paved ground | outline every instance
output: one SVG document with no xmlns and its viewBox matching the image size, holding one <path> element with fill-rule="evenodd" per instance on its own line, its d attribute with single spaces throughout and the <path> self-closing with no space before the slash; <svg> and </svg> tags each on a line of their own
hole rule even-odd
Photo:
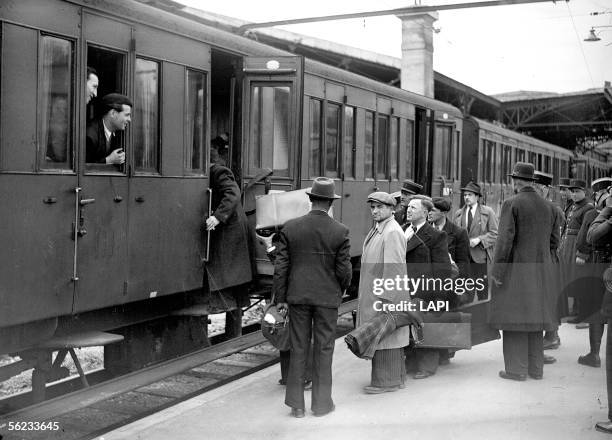
<svg viewBox="0 0 612 440">
<path fill-rule="evenodd" d="M 369 383 L 370 364 L 349 352 L 342 340 L 337 341 L 334 362 L 334 382 L 333 395 L 337 409 L 329 415 L 317 419 L 308 411 L 306 418 L 296 419 L 289 416 L 289 408 L 283 405 L 284 388 L 276 384 L 280 374 L 277 365 L 105 435 L 103 440 L 126 439 L 266 439 L 315 440 L 348 439 L 464 439 L 469 440 L 538 439 L 560 439 L 583 440 L 612 438 L 594 430 L 594 422 L 606 419 L 607 401 L 605 389 L 605 371 L 577 364 L 577 356 L 588 351 L 588 330 L 578 330 L 572 325 L 564 324 L 560 331 L 562 342 L 560 349 L 546 352 L 557 357 L 558 363 L 545 366 L 544 380 L 529 380 L 523 383 L 498 379 L 498 371 L 503 368 L 501 341 L 490 342 L 458 353 L 449 366 L 442 367 L 434 377 L 417 381 L 410 379 L 405 390 L 381 395 L 365 395 L 360 389 Z"/>
</svg>

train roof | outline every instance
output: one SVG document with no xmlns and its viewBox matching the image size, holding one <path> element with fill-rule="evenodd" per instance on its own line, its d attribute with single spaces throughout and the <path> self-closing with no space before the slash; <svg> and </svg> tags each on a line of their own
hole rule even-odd
<svg viewBox="0 0 612 440">
<path fill-rule="evenodd" d="M 177 23 L 186 20 L 192 23 L 184 29 L 175 26 L 168 29 L 179 33 L 183 30 L 192 29 L 194 25 L 196 32 L 199 26 L 204 26 L 212 32 L 223 33 L 219 37 L 219 41 L 210 43 L 226 50 L 230 47 L 236 46 L 241 49 L 240 55 L 263 56 L 296 56 L 294 54 L 234 33 L 241 26 L 249 22 L 230 17 L 204 11 L 166 0 L 132 0 L 133 2 L 140 3 L 149 8 L 154 8 L 167 16 L 176 17 Z M 305 68 L 307 72 L 329 79 L 347 83 L 356 87 L 361 87 L 392 98 L 405 100 L 413 104 L 446 113 L 451 117 L 459 118 L 463 116 L 459 109 L 447 103 L 392 86 L 309 58 L 305 58 Z M 109 3 L 113 0 L 105 0 L 101 3 Z M 387 56 L 381 55 L 379 61 Z M 355 52 L 359 49 L 352 48 Z"/>
</svg>

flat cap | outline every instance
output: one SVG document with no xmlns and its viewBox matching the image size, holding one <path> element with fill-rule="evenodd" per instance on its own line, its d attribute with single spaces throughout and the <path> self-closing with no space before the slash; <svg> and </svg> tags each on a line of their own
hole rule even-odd
<svg viewBox="0 0 612 440">
<path fill-rule="evenodd" d="M 569 184 L 568 187 L 570 190 L 573 189 L 577 189 L 586 190 L 587 186 L 587 184 L 585 180 L 579 179 L 571 179 Z"/>
<path fill-rule="evenodd" d="M 380 203 L 394 207 L 396 204 L 395 198 L 390 195 L 389 193 L 385 192 L 375 192 L 368 195 L 367 202 L 376 202 Z"/>
<path fill-rule="evenodd" d="M 535 183 L 548 186 L 552 184 L 553 176 L 552 174 L 541 172 L 543 171 L 534 171 L 534 173 Z"/>
<path fill-rule="evenodd" d="M 451 203 L 447 198 L 439 197 L 434 197 L 432 200 L 434 207 L 438 209 L 443 212 L 447 212 L 450 211 L 451 207 Z"/>
</svg>

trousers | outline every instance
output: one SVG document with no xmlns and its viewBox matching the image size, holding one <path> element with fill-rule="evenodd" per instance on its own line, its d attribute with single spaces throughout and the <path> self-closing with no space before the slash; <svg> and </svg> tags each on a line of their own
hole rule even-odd
<svg viewBox="0 0 612 440">
<path fill-rule="evenodd" d="M 543 362 L 544 358 L 543 347 L 543 331 L 530 332 L 508 331 L 503 331 L 503 350 L 505 369 L 507 373 L 539 375 L 543 375 Z"/>
</svg>

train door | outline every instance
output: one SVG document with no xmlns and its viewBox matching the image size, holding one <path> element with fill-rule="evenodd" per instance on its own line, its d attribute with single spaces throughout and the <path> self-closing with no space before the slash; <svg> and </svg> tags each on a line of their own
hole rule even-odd
<svg viewBox="0 0 612 440">
<path fill-rule="evenodd" d="M 248 57 L 244 59 L 243 104 L 243 127 L 242 134 L 243 168 L 245 177 L 253 178 L 264 168 L 272 169 L 272 174 L 270 180 L 271 188 L 285 191 L 296 189 L 300 180 L 300 170 L 297 165 L 300 152 L 300 130 L 302 105 L 303 59 L 299 57 L 278 57 L 272 58 Z M 255 190 L 258 194 L 264 194 L 264 184 L 260 183 Z"/>
<path fill-rule="evenodd" d="M 73 309 L 74 313 L 118 303 L 127 292 L 128 268 L 128 243 L 127 238 L 128 216 L 128 174 L 127 163 L 119 165 L 105 163 L 105 157 L 93 157 L 92 151 L 88 152 L 85 131 L 89 131 L 90 137 L 96 138 L 96 133 L 101 133 L 106 137 L 98 136 L 96 140 L 122 148 L 129 158 L 131 145 L 127 142 L 130 126 L 125 131 L 117 130 L 110 138 L 102 121 L 104 110 L 99 104 L 91 119 L 85 125 L 80 144 L 80 158 L 78 206 L 77 214 L 78 244 L 75 255 L 78 281 L 76 285 Z M 134 31 L 131 26 L 96 15 L 84 13 L 83 20 L 84 49 L 87 64 L 98 71 L 99 81 L 99 98 L 109 93 L 128 94 L 128 84 L 129 70 L 134 67 L 128 56 Z M 98 105 L 102 99 L 96 99 Z"/>
<path fill-rule="evenodd" d="M 67 4 L 61 4 L 62 14 L 56 14 L 60 5 L 45 1 L 34 17 L 16 4 L 0 10 L 6 21 L 0 22 L 1 47 L 1 63 L 0 124 L 2 131 L 0 139 L 0 204 L 2 211 L 2 225 L 0 231 L 0 321 L 3 327 L 70 313 L 73 293 L 73 247 L 71 226 L 74 221 L 75 195 L 77 180 L 75 157 L 75 128 L 79 113 L 76 109 L 81 102 L 77 94 L 79 81 L 76 72 L 77 39 L 80 32 L 78 9 Z M 51 22 L 40 18 L 51 15 L 57 18 Z"/>
<path fill-rule="evenodd" d="M 430 194 L 431 189 L 430 180 L 431 173 L 430 146 L 430 124 L 428 120 L 428 110 L 421 108 L 416 108 L 415 113 L 415 153 L 414 157 L 415 163 L 415 181 L 423 186 L 423 194 Z"/>
</svg>

